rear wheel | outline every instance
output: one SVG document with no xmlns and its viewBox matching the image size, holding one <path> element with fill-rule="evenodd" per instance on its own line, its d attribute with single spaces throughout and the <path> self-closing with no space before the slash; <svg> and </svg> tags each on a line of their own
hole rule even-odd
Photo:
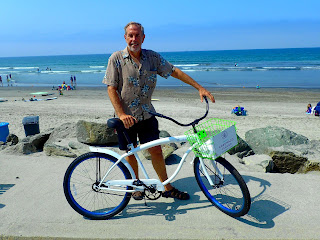
<svg viewBox="0 0 320 240">
<path fill-rule="evenodd" d="M 117 214 L 125 208 L 129 201 L 132 194 L 124 191 L 114 191 L 106 189 L 99 189 L 98 186 L 100 182 L 108 170 L 117 160 L 117 159 L 109 155 L 101 153 L 86 153 L 75 159 L 70 165 L 65 173 L 63 185 L 65 195 L 68 202 L 75 211 L 88 218 L 93 219 L 107 219 Z M 118 163 L 112 170 L 104 181 L 113 180 L 118 180 L 131 179 L 131 175 L 129 171 L 123 163 Z M 123 186 L 118 186 L 116 190 L 131 190 L 131 187 Z M 104 187 L 103 184 L 100 186 Z"/>
<path fill-rule="evenodd" d="M 239 217 L 245 215 L 249 211 L 251 203 L 251 199 L 249 191 L 245 182 L 239 173 L 226 159 L 220 157 L 215 160 L 216 168 L 213 163 L 213 160 L 207 159 L 203 159 L 204 166 L 209 175 L 212 179 L 213 185 L 210 185 L 208 180 L 201 165 L 199 157 L 194 160 L 194 173 L 197 181 L 202 191 L 211 203 L 215 205 L 218 209 L 229 215 L 233 217 Z M 221 178 L 218 173 L 218 168 L 223 177 Z"/>
</svg>

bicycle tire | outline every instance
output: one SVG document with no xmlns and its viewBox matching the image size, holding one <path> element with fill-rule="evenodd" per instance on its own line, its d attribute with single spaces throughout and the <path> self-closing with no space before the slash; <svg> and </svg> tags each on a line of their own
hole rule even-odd
<svg viewBox="0 0 320 240">
<path fill-rule="evenodd" d="M 196 158 L 194 162 L 194 171 L 195 177 L 200 188 L 210 202 L 223 212 L 233 217 L 239 217 L 247 214 L 250 208 L 251 203 L 251 199 L 249 191 L 247 186 L 241 175 L 239 173 L 226 159 L 220 157 L 215 160 L 216 164 L 220 171 L 223 175 L 224 181 L 220 179 L 216 172 L 217 171 L 211 162 L 214 160 L 208 159 L 203 159 L 204 165 L 214 184 L 214 186 L 210 186 L 209 182 L 203 173 L 199 158 Z"/>
<path fill-rule="evenodd" d="M 70 164 L 65 174 L 63 185 L 65 197 L 72 208 L 80 214 L 90 219 L 97 220 L 109 219 L 123 210 L 129 202 L 131 197 L 131 193 L 125 192 L 119 192 L 104 190 L 94 190 L 95 187 L 108 170 L 118 159 L 106 154 L 89 152 L 78 157 Z M 116 180 L 125 179 L 132 179 L 130 172 L 124 164 L 120 162 L 111 172 L 105 180 L 118 179 Z M 123 186 L 122 189 L 127 189 L 131 191 L 132 187 Z"/>
</svg>

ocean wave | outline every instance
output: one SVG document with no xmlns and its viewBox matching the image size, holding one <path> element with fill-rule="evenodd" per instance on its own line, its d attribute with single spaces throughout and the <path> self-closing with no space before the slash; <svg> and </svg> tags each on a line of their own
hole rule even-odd
<svg viewBox="0 0 320 240">
<path fill-rule="evenodd" d="M 89 68 L 107 68 L 104 66 L 89 66 Z"/>
<path fill-rule="evenodd" d="M 201 64 L 175 64 L 176 67 L 193 67 L 198 66 Z"/>
<path fill-rule="evenodd" d="M 19 70 L 26 69 L 37 69 L 40 67 L 13 67 L 9 69 L 15 69 Z"/>
<path fill-rule="evenodd" d="M 84 73 L 100 73 L 105 71 L 103 70 L 82 70 L 79 72 Z"/>
<path fill-rule="evenodd" d="M 221 67 L 219 66 L 215 67 L 211 67 L 205 66 L 207 67 L 201 66 L 198 66 L 194 67 L 182 67 L 181 69 L 184 71 L 291 71 L 310 70 L 320 70 L 320 66 L 273 66 L 255 67 L 251 67 L 253 66 L 247 67 Z"/>
</svg>

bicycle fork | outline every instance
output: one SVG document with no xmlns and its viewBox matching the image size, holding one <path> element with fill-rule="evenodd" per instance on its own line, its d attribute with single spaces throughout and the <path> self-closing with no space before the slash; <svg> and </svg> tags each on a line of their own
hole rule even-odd
<svg viewBox="0 0 320 240">
<path fill-rule="evenodd" d="M 212 178 L 208 172 L 206 167 L 202 159 L 203 158 L 199 158 L 201 167 L 203 171 L 203 173 L 207 179 L 209 183 L 212 187 L 216 187 L 217 185 L 217 183 L 214 183 L 212 179 Z M 210 161 L 215 170 L 214 177 L 217 177 L 219 180 L 218 186 L 219 185 L 224 182 L 224 177 L 217 165 L 215 160 L 211 160 L 213 161 Z"/>
</svg>

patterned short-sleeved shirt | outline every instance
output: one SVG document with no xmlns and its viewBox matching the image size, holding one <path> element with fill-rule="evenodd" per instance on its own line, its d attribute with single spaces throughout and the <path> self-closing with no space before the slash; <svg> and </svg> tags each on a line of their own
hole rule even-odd
<svg viewBox="0 0 320 240">
<path fill-rule="evenodd" d="M 155 111 L 153 106 L 151 103 L 151 97 L 156 85 L 157 78 L 157 74 L 165 78 L 168 78 L 174 70 L 174 66 L 163 58 L 161 55 L 153 51 L 142 49 L 142 54 L 140 60 L 140 67 L 134 62 L 127 49 L 113 53 L 109 59 L 107 69 L 103 81 L 106 85 L 116 87 L 119 95 L 122 106 L 126 114 L 132 115 L 140 121 L 150 118 L 152 116 L 145 110 L 150 110 Z"/>
</svg>

